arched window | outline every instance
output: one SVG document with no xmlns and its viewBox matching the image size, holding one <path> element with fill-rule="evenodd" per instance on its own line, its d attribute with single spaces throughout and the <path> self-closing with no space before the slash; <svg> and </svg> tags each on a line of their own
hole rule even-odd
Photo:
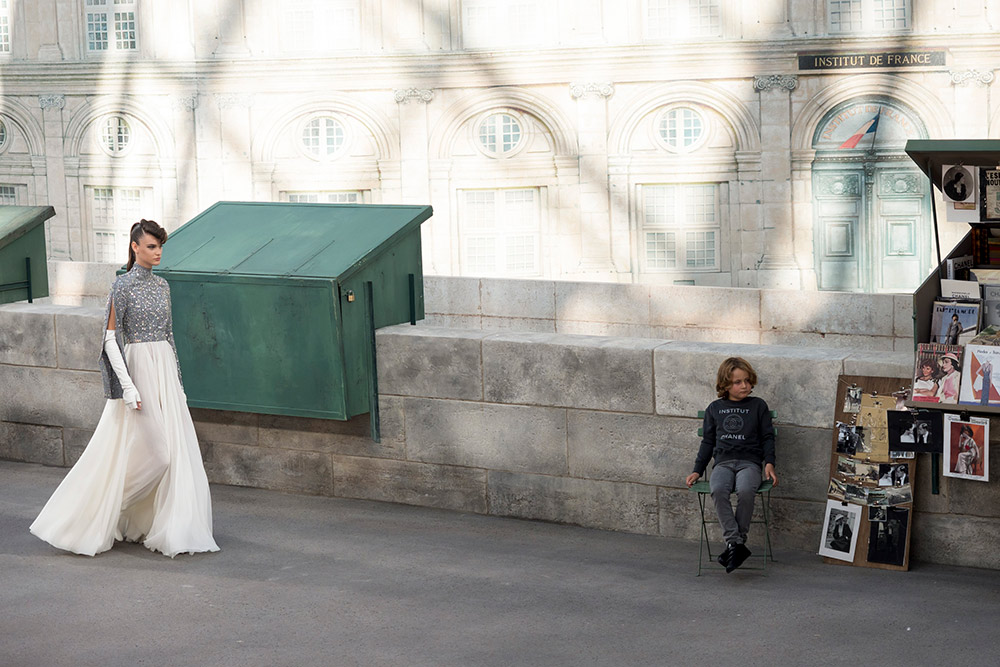
<svg viewBox="0 0 1000 667">
<path fill-rule="evenodd" d="M 492 157 L 506 157 L 516 152 L 522 143 L 523 135 L 522 124 L 516 116 L 508 112 L 501 113 L 491 113 L 480 121 L 477 131 L 478 145 L 481 151 Z"/>
<path fill-rule="evenodd" d="M 300 136 L 303 149 L 308 156 L 322 160 L 331 159 L 337 156 L 345 146 L 347 138 L 345 125 L 337 119 L 331 116 L 318 116 L 307 121 L 304 125 Z"/>
<path fill-rule="evenodd" d="M 103 149 L 111 155 L 122 155 L 130 145 L 131 137 L 131 130 L 127 120 L 123 117 L 118 115 L 114 115 L 106 118 L 101 129 L 100 142 Z"/>
<path fill-rule="evenodd" d="M 705 124 L 701 114 L 691 107 L 676 107 L 667 110 L 660 115 L 657 124 L 657 129 L 660 139 L 669 149 L 679 152 L 692 150 L 700 144 L 705 134 Z"/>
</svg>

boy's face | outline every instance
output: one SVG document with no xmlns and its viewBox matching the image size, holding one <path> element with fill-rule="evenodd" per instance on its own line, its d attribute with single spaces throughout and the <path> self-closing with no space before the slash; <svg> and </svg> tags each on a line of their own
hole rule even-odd
<svg viewBox="0 0 1000 667">
<path fill-rule="evenodd" d="M 747 397 L 751 393 L 753 386 L 749 381 L 749 375 L 746 371 L 737 368 L 732 371 L 729 378 L 731 385 L 728 389 L 728 399 L 738 401 Z"/>
</svg>

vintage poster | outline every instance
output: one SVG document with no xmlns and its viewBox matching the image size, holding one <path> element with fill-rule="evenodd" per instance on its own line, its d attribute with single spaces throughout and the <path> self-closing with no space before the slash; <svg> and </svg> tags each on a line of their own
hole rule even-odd
<svg viewBox="0 0 1000 667">
<path fill-rule="evenodd" d="M 979 200 L 978 193 L 978 168 L 961 165 L 942 165 L 942 173 L 941 188 L 946 214 L 946 220 L 950 222 L 958 222 L 973 223 L 980 222 Z"/>
<path fill-rule="evenodd" d="M 859 525 L 862 511 L 862 506 L 851 504 L 845 504 L 837 500 L 828 500 L 819 553 L 820 555 L 845 561 L 853 562 L 857 542 Z"/>
<path fill-rule="evenodd" d="M 944 476 L 988 482 L 988 465 L 989 419 L 982 417 L 971 417 L 964 422 L 958 414 L 946 414 L 944 418 Z"/>
<path fill-rule="evenodd" d="M 964 356 L 959 403 L 968 405 L 995 406 L 1000 405 L 1000 347 L 975 345 L 969 344 L 966 348 Z"/>
<path fill-rule="evenodd" d="M 919 344 L 915 360 L 914 380 L 911 393 L 913 401 L 940 403 L 957 403 L 959 399 L 963 349 L 961 345 Z"/>
<path fill-rule="evenodd" d="M 933 306 L 930 336 L 930 343 L 957 345 L 964 345 L 970 342 L 977 332 L 980 319 L 980 303 L 971 303 L 935 301 Z"/>
<path fill-rule="evenodd" d="M 980 196 L 981 213 L 980 220 L 984 222 L 991 221 L 1000 221 L 1000 169 L 992 168 L 980 168 L 979 171 L 980 176 L 979 181 L 981 191 Z"/>
<path fill-rule="evenodd" d="M 866 446 L 864 453 L 868 459 L 880 462 L 889 462 L 889 448 L 887 410 L 895 408 L 895 400 L 890 396 L 873 396 L 869 394 L 862 395 L 861 407 L 858 418 L 858 425 L 863 428 L 865 435 L 864 441 Z"/>
</svg>

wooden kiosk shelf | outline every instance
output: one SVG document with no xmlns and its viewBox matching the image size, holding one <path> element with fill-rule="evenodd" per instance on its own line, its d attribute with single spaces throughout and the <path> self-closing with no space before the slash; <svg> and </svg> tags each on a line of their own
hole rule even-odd
<svg viewBox="0 0 1000 667">
<path fill-rule="evenodd" d="M 935 246 L 937 250 L 938 268 L 928 276 L 913 294 L 914 334 L 914 350 L 918 342 L 929 341 L 933 303 L 940 295 L 940 279 L 946 277 L 946 259 L 972 254 L 973 247 L 972 232 L 967 234 L 946 257 L 941 257 L 940 236 L 933 188 L 941 189 L 941 167 L 946 164 L 961 164 L 971 166 L 1000 166 L 1000 140 L 908 140 L 904 150 L 919 168 L 928 176 L 932 186 L 932 220 L 935 232 Z M 934 409 L 955 411 L 988 412 L 976 406 L 959 406 L 949 407 L 941 406 Z M 999 222 L 981 223 L 1000 226 Z"/>
<path fill-rule="evenodd" d="M 1000 415 L 1000 406 L 987 406 L 963 404 L 947 404 L 913 401 L 906 401 L 905 404 L 907 408 L 931 410 L 954 413 L 968 412 L 977 414 Z"/>
</svg>

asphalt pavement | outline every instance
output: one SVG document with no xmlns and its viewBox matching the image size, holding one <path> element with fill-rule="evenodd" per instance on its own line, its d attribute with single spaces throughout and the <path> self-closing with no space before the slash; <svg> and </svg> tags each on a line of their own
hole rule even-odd
<svg viewBox="0 0 1000 667">
<path fill-rule="evenodd" d="M 256 489 L 213 486 L 215 533 L 222 552 L 168 558 L 134 544 L 121 544 L 94 558 L 62 553 L 29 534 L 28 527 L 66 470 L 0 461 L 0 667 L 123 666 L 279 666 L 736 665 L 997 665 L 996 629 L 1000 623 L 1000 572 L 917 563 L 906 573 L 827 565 L 816 554 L 775 548 L 777 561 L 767 570 L 695 576 L 698 543 L 383 503 L 294 495 Z"/>
</svg>

